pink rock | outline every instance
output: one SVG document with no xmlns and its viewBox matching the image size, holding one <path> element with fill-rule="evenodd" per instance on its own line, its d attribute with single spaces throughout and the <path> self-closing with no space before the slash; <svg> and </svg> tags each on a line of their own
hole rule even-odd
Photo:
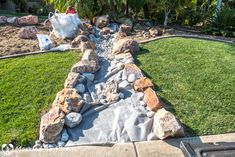
<svg viewBox="0 0 235 157">
<path fill-rule="evenodd" d="M 19 38 L 24 39 L 31 39 L 36 38 L 36 34 L 38 33 L 37 28 L 34 26 L 27 26 L 22 28 L 21 28 L 19 32 Z"/>
<path fill-rule="evenodd" d="M 28 16 L 24 16 L 17 19 L 19 20 L 17 20 L 19 25 L 33 25 L 38 24 L 38 17 L 37 16 L 29 15 Z"/>
</svg>

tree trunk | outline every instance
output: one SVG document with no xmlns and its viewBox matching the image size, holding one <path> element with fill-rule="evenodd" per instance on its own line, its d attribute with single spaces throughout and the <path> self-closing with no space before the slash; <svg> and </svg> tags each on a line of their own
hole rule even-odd
<svg viewBox="0 0 235 157">
<path fill-rule="evenodd" d="M 126 0 L 126 6 L 125 11 L 126 17 L 128 17 L 129 11 L 129 7 L 128 0 Z"/>
<path fill-rule="evenodd" d="M 165 10 L 165 16 L 164 23 L 164 27 L 166 27 L 168 22 L 168 18 L 169 16 L 170 10 Z"/>
</svg>

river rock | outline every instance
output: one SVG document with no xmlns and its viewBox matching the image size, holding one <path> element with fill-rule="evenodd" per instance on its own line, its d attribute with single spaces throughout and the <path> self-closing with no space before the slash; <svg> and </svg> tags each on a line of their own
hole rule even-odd
<svg viewBox="0 0 235 157">
<path fill-rule="evenodd" d="M 155 111 L 155 112 L 163 107 L 162 106 L 162 105 L 160 100 L 158 96 L 156 95 L 155 91 L 151 88 L 147 88 L 144 93 L 144 99 L 143 99 L 144 101 L 150 109 L 151 111 Z"/>
<path fill-rule="evenodd" d="M 42 116 L 40 127 L 40 138 L 39 136 L 40 141 L 44 142 L 45 143 L 56 143 L 59 139 L 59 137 L 64 125 L 64 116 L 65 116 L 61 109 L 57 106 L 53 106 L 46 114 Z"/>
<path fill-rule="evenodd" d="M 23 16 L 17 19 L 19 20 L 17 21 L 19 25 L 33 25 L 38 24 L 38 17 L 33 15 L 29 15 L 27 16 Z"/>
<path fill-rule="evenodd" d="M 65 125 L 70 128 L 72 128 L 80 124 L 82 120 L 82 115 L 78 113 L 74 112 L 72 112 L 68 114 L 65 116 Z"/>
<path fill-rule="evenodd" d="M 74 88 L 78 82 L 78 81 L 81 76 L 79 73 L 69 72 L 71 73 L 69 73 L 64 85 L 64 88 Z"/>
<path fill-rule="evenodd" d="M 160 139 L 164 139 L 168 137 L 183 136 L 184 136 L 184 130 L 182 126 L 181 126 L 179 122 L 173 114 L 168 111 L 167 111 L 163 108 L 161 109 L 159 109 L 154 116 L 154 120 L 153 131 L 156 136 Z"/>
<path fill-rule="evenodd" d="M 84 93 L 85 91 L 85 86 L 82 84 L 77 84 L 75 88 L 76 89 L 78 93 Z"/>
<path fill-rule="evenodd" d="M 59 106 L 63 112 L 64 111 L 65 113 L 74 112 L 79 112 L 81 109 L 84 103 L 84 102 L 82 98 L 76 91 L 76 89 L 72 88 L 64 88 L 62 91 L 57 94 L 57 98 L 56 99 L 53 103 L 53 106 Z"/>
<path fill-rule="evenodd" d="M 130 74 L 128 77 L 128 82 L 133 83 L 135 80 L 136 79 L 134 74 Z"/>
<path fill-rule="evenodd" d="M 94 81 L 95 77 L 95 75 L 91 73 L 83 73 L 83 76 L 88 80 L 92 82 Z"/>
<path fill-rule="evenodd" d="M 143 92 L 148 88 L 150 87 L 153 88 L 154 86 L 151 80 L 145 77 L 141 77 L 141 78 L 135 81 L 134 84 L 134 88 L 136 91 Z"/>
<path fill-rule="evenodd" d="M 134 54 L 134 53 L 139 51 L 139 47 L 137 42 L 135 40 L 131 39 L 121 39 L 119 40 L 115 43 L 114 44 L 112 52 L 114 54 L 130 53 Z"/>
<path fill-rule="evenodd" d="M 24 39 L 32 39 L 36 38 L 36 35 L 38 32 L 37 28 L 34 26 L 27 26 L 22 28 L 21 28 L 19 32 L 19 38 Z"/>
<path fill-rule="evenodd" d="M 95 61 L 91 60 L 93 61 L 84 60 L 81 60 L 81 61 L 77 63 L 72 67 L 71 71 L 77 73 L 93 73 L 97 72 L 100 68 L 99 64 Z"/>
<path fill-rule="evenodd" d="M 60 140 L 64 142 L 67 142 L 69 138 L 69 136 L 66 129 L 63 129 L 61 136 L 61 139 Z"/>
</svg>

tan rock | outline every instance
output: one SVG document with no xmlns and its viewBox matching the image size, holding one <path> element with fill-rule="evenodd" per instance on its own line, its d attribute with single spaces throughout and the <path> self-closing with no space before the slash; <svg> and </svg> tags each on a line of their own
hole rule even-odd
<svg viewBox="0 0 235 157">
<path fill-rule="evenodd" d="M 105 27 L 100 31 L 101 35 L 107 35 L 111 33 L 111 32 L 110 28 L 106 27 Z"/>
<path fill-rule="evenodd" d="M 78 82 L 78 78 L 80 77 L 80 74 L 78 73 L 71 72 L 69 73 L 64 85 L 64 88 L 74 88 Z"/>
<path fill-rule="evenodd" d="M 71 71 L 77 73 L 94 73 L 100 69 L 100 67 L 98 63 L 97 62 L 97 61 L 90 60 L 92 61 L 86 60 L 81 60 L 81 61 L 77 63 L 72 67 Z"/>
<path fill-rule="evenodd" d="M 25 16 L 18 18 L 18 24 L 21 25 L 33 25 L 38 24 L 38 17 L 37 16 L 29 15 L 27 16 Z"/>
<path fill-rule="evenodd" d="M 73 48 L 78 47 L 80 47 L 81 42 L 85 42 L 89 41 L 89 38 L 87 36 L 83 35 L 78 35 L 72 42 L 72 44 L 71 44 Z"/>
<path fill-rule="evenodd" d="M 73 112 L 79 112 L 81 109 L 84 103 L 81 96 L 76 92 L 76 89 L 72 88 L 64 88 L 63 90 L 58 93 L 54 102 L 53 101 L 53 106 L 59 106 L 62 111 L 66 113 Z"/>
<path fill-rule="evenodd" d="M 114 44 L 112 52 L 114 54 L 128 53 L 132 53 L 133 54 L 138 51 L 139 51 L 139 47 L 138 44 L 135 40 L 129 39 L 121 39 L 119 40 L 115 43 Z"/>
<path fill-rule="evenodd" d="M 128 78 L 130 74 L 134 74 L 135 75 L 135 79 L 139 79 L 139 78 L 143 77 L 143 75 L 140 69 L 134 64 L 126 64 L 124 68 L 124 72 L 123 72 L 126 77 Z"/>
<path fill-rule="evenodd" d="M 96 49 L 96 47 L 94 43 L 90 41 L 85 41 L 87 42 L 81 42 L 80 47 L 81 51 L 84 52 L 88 49 L 92 49 L 94 52 Z"/>
<path fill-rule="evenodd" d="M 124 38 L 127 37 L 127 34 L 123 32 L 118 31 L 120 32 L 115 33 L 115 37 L 116 35 L 115 40 L 116 42 L 119 41 L 119 40 Z"/>
<path fill-rule="evenodd" d="M 92 61 L 97 61 L 97 56 L 96 52 L 92 49 L 86 49 L 83 55 L 82 60 L 86 60 L 90 61 L 94 60 Z"/>
<path fill-rule="evenodd" d="M 154 116 L 153 134 L 154 133 L 159 139 L 164 139 L 168 137 L 183 136 L 184 136 L 184 130 L 182 126 L 181 126 L 179 122 L 173 114 L 168 111 L 167 111 L 163 108 L 161 109 L 159 109 Z"/>
<path fill-rule="evenodd" d="M 156 94 L 154 90 L 151 88 L 147 88 L 144 93 L 144 99 L 143 99 L 146 104 L 151 110 L 151 111 L 155 111 L 155 112 L 162 108 L 162 104 L 159 98 Z"/>
<path fill-rule="evenodd" d="M 36 38 L 36 34 L 38 33 L 37 28 L 34 26 L 28 26 L 21 28 L 18 35 L 19 35 L 19 38 L 24 39 L 32 39 Z"/>
<path fill-rule="evenodd" d="M 60 132 L 62 131 L 64 124 L 64 116 L 65 116 L 63 112 L 62 112 L 58 106 L 54 106 L 53 108 L 49 110 L 46 114 L 42 116 L 40 127 L 40 135 L 39 139 L 45 143 L 55 143 L 59 140 Z"/>
<path fill-rule="evenodd" d="M 124 24 L 122 24 L 119 29 L 121 29 L 119 31 L 124 33 L 128 35 L 131 34 L 131 30 L 132 30 L 131 26 Z"/>
<path fill-rule="evenodd" d="M 154 86 L 152 82 L 149 78 L 143 77 L 141 77 L 141 78 L 135 81 L 134 84 L 134 88 L 136 91 L 143 92 L 149 87 L 153 88 L 153 86 Z"/>
</svg>

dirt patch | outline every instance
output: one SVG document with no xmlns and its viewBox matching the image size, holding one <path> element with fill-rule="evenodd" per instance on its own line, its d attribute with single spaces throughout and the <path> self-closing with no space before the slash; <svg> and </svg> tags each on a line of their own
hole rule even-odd
<svg viewBox="0 0 235 157">
<path fill-rule="evenodd" d="M 4 56 L 8 55 L 19 54 L 30 52 L 38 51 L 40 50 L 39 46 L 38 41 L 35 37 L 35 39 L 21 39 L 18 37 L 18 33 L 21 27 L 9 25 L 4 25 L 6 26 L 0 26 L 0 56 Z M 54 35 L 51 35 L 51 39 L 53 43 L 53 46 L 57 46 L 61 44 L 69 43 L 72 41 L 70 40 L 65 40 L 56 38 Z M 35 26 L 38 30 L 39 34 L 44 34 L 49 35 L 50 33 L 48 29 L 42 26 L 44 25 L 40 24 Z"/>
</svg>

